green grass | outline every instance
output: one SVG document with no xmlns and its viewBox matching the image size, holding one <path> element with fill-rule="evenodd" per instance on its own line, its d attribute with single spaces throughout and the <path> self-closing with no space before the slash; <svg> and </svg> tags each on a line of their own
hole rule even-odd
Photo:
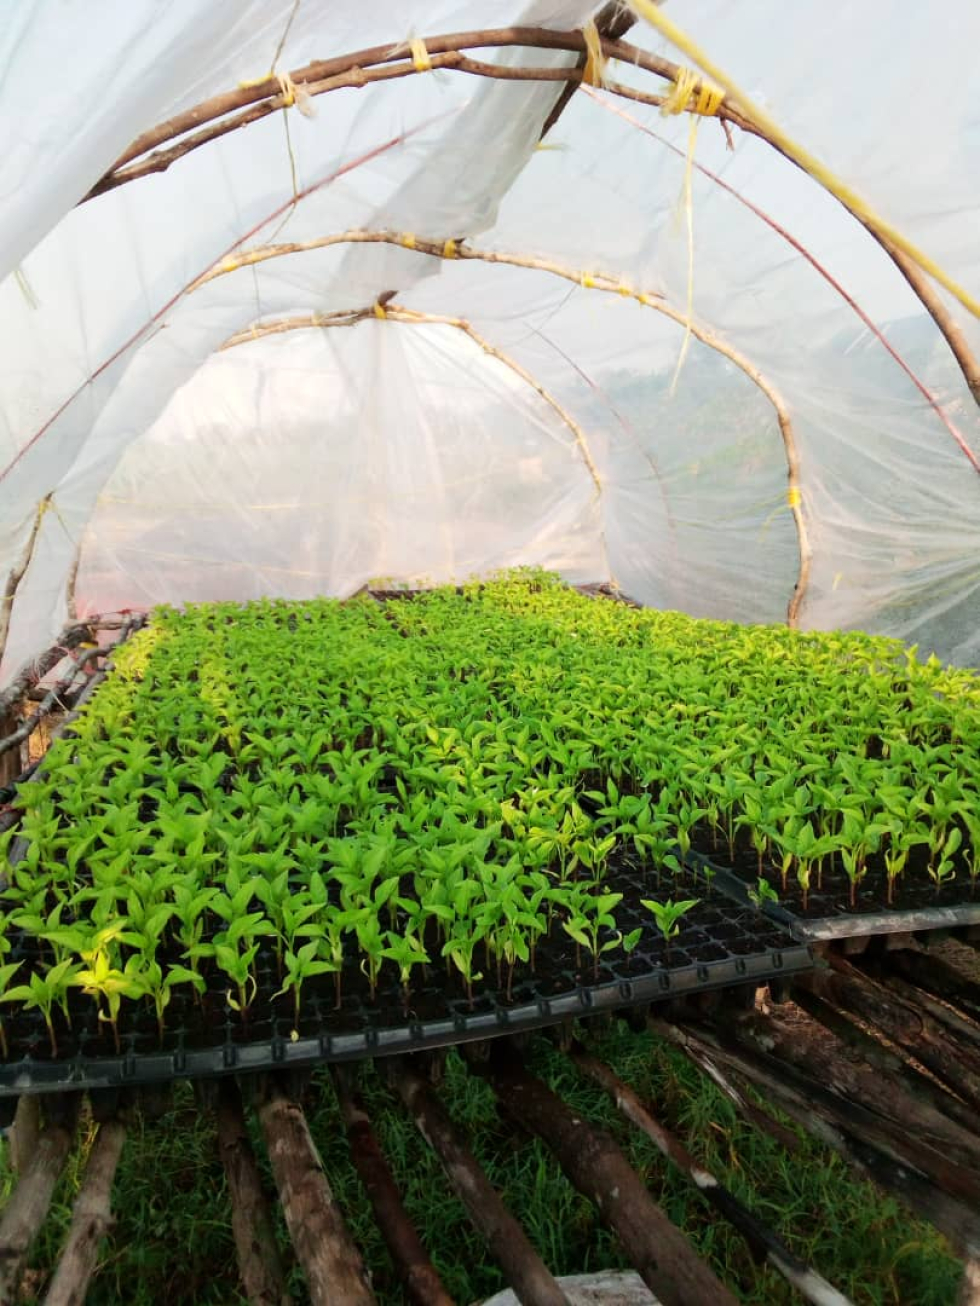
<svg viewBox="0 0 980 1306">
<path fill-rule="evenodd" d="M 695 1156 L 857 1304 L 948 1306 L 955 1301 L 960 1266 L 940 1235 L 851 1173 L 835 1156 L 806 1138 L 795 1156 L 741 1122 L 726 1099 L 675 1051 L 650 1035 L 636 1035 L 620 1023 L 593 1036 L 592 1045 L 683 1139 Z M 177 1088 L 172 1109 L 156 1122 L 134 1127 L 124 1151 L 113 1199 L 118 1222 L 108 1238 L 89 1304 L 230 1306 L 240 1301 L 226 1191 L 209 1118 L 198 1111 L 188 1085 Z M 469 1074 L 457 1054 L 449 1054 L 440 1093 L 490 1177 L 555 1273 L 572 1273 L 625 1264 L 612 1237 L 598 1225 L 592 1206 L 572 1189 L 544 1148 L 498 1116 L 490 1088 Z M 586 1118 L 609 1127 L 670 1217 L 683 1227 L 743 1302 L 769 1306 L 795 1300 L 778 1275 L 754 1266 L 744 1245 L 637 1132 L 620 1119 L 604 1096 L 542 1037 L 529 1048 L 529 1064 Z M 504 1286 L 432 1155 L 377 1072 L 363 1070 L 362 1093 L 409 1210 L 450 1291 L 462 1303 L 475 1301 Z M 370 1266 L 381 1302 L 402 1301 L 384 1248 L 348 1153 L 329 1080 L 322 1072 L 314 1078 L 308 1116 L 331 1183 Z M 31 1256 L 38 1291 L 64 1237 L 86 1147 L 74 1157 L 55 1195 L 53 1213 Z M 5 1155 L 0 1163 L 0 1193 L 7 1194 L 12 1183 Z M 290 1267 L 297 1303 L 305 1300 L 301 1273 Z"/>
</svg>

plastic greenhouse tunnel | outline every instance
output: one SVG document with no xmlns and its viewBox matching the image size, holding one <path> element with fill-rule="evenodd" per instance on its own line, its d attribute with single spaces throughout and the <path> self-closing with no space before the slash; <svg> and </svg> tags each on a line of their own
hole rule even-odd
<svg viewBox="0 0 980 1306">
<path fill-rule="evenodd" d="M 929 13 L 891 1 L 704 0 L 7 0 L 0 15 L 0 1131 L 0 1303 L 569 1302 L 980 1304 L 980 522 L 980 7 L 954 0 Z"/>
</svg>

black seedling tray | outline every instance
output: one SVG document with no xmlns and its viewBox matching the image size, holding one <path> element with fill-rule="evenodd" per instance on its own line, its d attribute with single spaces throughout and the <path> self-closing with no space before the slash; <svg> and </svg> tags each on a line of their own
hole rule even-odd
<svg viewBox="0 0 980 1306">
<path fill-rule="evenodd" d="M 783 977 L 812 968 L 811 954 L 774 923 L 715 894 L 705 895 L 690 874 L 657 876 L 621 862 L 606 884 L 625 895 L 615 914 L 624 933 L 642 924 L 645 932 L 632 955 L 607 953 L 595 975 L 590 957 L 576 968 L 575 947 L 563 932 L 539 947 L 535 970 L 517 968 L 509 1002 L 493 976 L 475 985 L 471 1005 L 456 974 L 449 978 L 441 964 L 428 967 L 428 981 L 413 988 L 406 1006 L 398 981 L 383 981 L 373 1001 L 353 957 L 343 973 L 343 1005 L 336 1009 L 333 976 L 321 976 L 304 986 L 301 1017 L 295 1030 L 291 995 L 273 996 L 280 985 L 273 953 L 261 953 L 256 997 L 246 1026 L 226 1002 L 227 979 L 215 973 L 201 1005 L 179 991 L 168 1009 L 163 1041 L 149 1005 L 135 1007 L 120 1020 L 120 1052 L 116 1055 L 110 1028 L 97 1020 L 94 1001 L 77 991 L 70 999 L 71 1027 L 56 1013 L 60 1058 L 52 1058 L 46 1027 L 36 1012 L 21 1011 L 4 1016 L 10 1059 L 0 1065 L 0 1099 L 21 1094 L 127 1086 L 361 1059 L 447 1046 L 550 1025 L 603 1012 L 655 1003 L 675 996 Z M 667 951 L 641 898 L 698 896 L 704 899 L 684 919 L 681 932 Z M 19 950 L 26 960 L 33 943 L 24 939 Z"/>
<path fill-rule="evenodd" d="M 797 940 L 807 944 L 874 935 L 951 929 L 980 924 L 980 903 L 938 903 L 932 906 L 884 909 L 865 903 L 857 910 L 851 908 L 838 889 L 821 891 L 812 886 L 809 895 L 809 912 L 804 916 L 782 903 L 765 902 L 759 912 L 749 900 L 747 882 L 733 870 L 719 864 L 704 854 L 691 849 L 685 860 L 704 883 L 706 866 L 711 874 L 710 883 L 733 901 L 768 918 L 789 932 Z M 770 869 L 766 879 L 778 889 L 779 875 Z"/>
</svg>

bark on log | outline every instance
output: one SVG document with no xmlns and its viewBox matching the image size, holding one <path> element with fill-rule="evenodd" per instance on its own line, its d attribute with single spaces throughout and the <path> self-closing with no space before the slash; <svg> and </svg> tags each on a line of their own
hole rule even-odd
<svg viewBox="0 0 980 1306">
<path fill-rule="evenodd" d="M 479 1068 L 494 1088 L 503 1111 L 516 1122 L 538 1135 L 556 1156 L 566 1176 L 578 1190 L 595 1203 L 605 1224 L 616 1234 L 633 1266 L 664 1306 L 700 1306 L 708 1301 L 718 1306 L 733 1306 L 736 1299 L 695 1251 L 685 1235 L 673 1225 L 648 1194 L 647 1189 L 611 1136 L 580 1118 L 542 1082 L 528 1073 L 516 1055 L 498 1042 L 493 1048 L 489 1062 Z"/>
<path fill-rule="evenodd" d="M 721 1064 L 725 1071 L 751 1083 L 821 1143 L 838 1152 L 865 1177 L 896 1195 L 908 1208 L 942 1232 L 962 1256 L 980 1255 L 980 1221 L 975 1210 L 949 1194 L 909 1163 L 858 1134 L 856 1123 L 845 1114 L 837 1116 L 823 1104 L 815 1102 L 810 1094 L 813 1080 L 801 1086 L 792 1075 L 792 1068 L 769 1064 L 773 1060 L 747 1050 L 729 1051 L 718 1044 L 713 1031 L 665 1025 L 657 1031 L 688 1054 L 696 1065 L 705 1060 Z"/>
<path fill-rule="evenodd" d="M 866 1064 L 902 1085 L 910 1094 L 948 1118 L 972 1136 L 977 1136 L 977 1113 L 955 1096 L 944 1086 L 911 1065 L 900 1055 L 885 1045 L 852 1020 L 802 985 L 797 985 L 794 991 L 794 1001 L 810 1016 L 839 1039 L 855 1050 Z M 980 1137 L 976 1143 L 980 1149 Z"/>
<path fill-rule="evenodd" d="M 274 1084 L 257 1112 L 290 1235 L 306 1277 L 313 1306 L 364 1306 L 375 1301 L 361 1257 L 350 1236 L 329 1185 L 301 1106 L 284 1096 Z"/>
<path fill-rule="evenodd" d="M 84 1306 L 90 1281 L 97 1265 L 101 1241 L 112 1225 L 111 1196 L 113 1181 L 126 1136 L 126 1126 L 116 1118 L 101 1124 L 89 1155 L 82 1185 L 75 1200 L 70 1230 L 45 1299 L 45 1306 Z"/>
<path fill-rule="evenodd" d="M 19 1175 L 27 1169 L 36 1152 L 41 1125 L 40 1110 L 40 1101 L 37 1096 L 23 1095 L 18 1100 L 13 1125 L 8 1136 L 9 1154 L 13 1170 Z"/>
<path fill-rule="evenodd" d="M 386 1059 L 386 1072 L 423 1136 L 436 1153 L 450 1183 L 520 1301 L 528 1306 L 567 1306 L 566 1298 L 518 1222 L 507 1209 L 426 1081 L 410 1063 L 400 1058 Z"/>
<path fill-rule="evenodd" d="M 828 1112 L 848 1130 L 866 1138 L 901 1162 L 915 1166 L 955 1197 L 980 1208 L 980 1168 L 977 1163 L 979 1140 L 928 1105 L 915 1100 L 898 1084 L 862 1065 L 839 1040 L 815 1037 L 812 1022 L 785 1022 L 774 1014 L 768 1018 L 744 1020 L 732 1028 L 713 1030 L 711 1037 L 727 1050 L 757 1053 L 775 1074 L 780 1074 L 813 1101 L 814 1109 Z"/>
<path fill-rule="evenodd" d="M 258 1168 L 248 1135 L 239 1090 L 232 1079 L 223 1079 L 218 1087 L 215 1108 L 218 1148 L 228 1183 L 232 1215 L 232 1227 L 242 1285 L 251 1306 L 288 1306 L 292 1299 L 288 1293 L 271 1215 Z"/>
<path fill-rule="evenodd" d="M 74 1127 L 61 1123 L 48 1123 L 39 1133 L 33 1159 L 21 1176 L 0 1218 L 0 1303 L 11 1303 L 17 1300 L 18 1286 L 28 1252 L 47 1214 L 54 1189 L 66 1162 L 73 1141 Z"/>
<path fill-rule="evenodd" d="M 333 1079 L 342 1118 L 346 1127 L 351 1156 L 371 1203 L 374 1214 L 409 1300 L 420 1306 L 453 1306 L 453 1299 L 446 1291 L 405 1208 L 385 1157 L 374 1134 L 368 1115 L 354 1093 L 345 1069 L 333 1067 Z"/>
<path fill-rule="evenodd" d="M 710 1205 L 722 1215 L 743 1237 L 756 1260 L 767 1262 L 795 1288 L 803 1298 L 817 1306 L 850 1306 L 849 1300 L 817 1272 L 794 1255 L 779 1236 L 759 1220 L 738 1198 L 703 1167 L 687 1150 L 683 1143 L 655 1117 L 634 1091 L 607 1066 L 581 1049 L 575 1049 L 572 1056 L 578 1067 L 605 1091 L 625 1117 L 651 1139 L 662 1154 L 682 1171 Z"/>
<path fill-rule="evenodd" d="M 980 1110 L 980 1053 L 953 1042 L 951 1035 L 932 1017 L 864 975 L 843 958 L 831 953 L 828 958 L 831 970 L 814 972 L 805 982 L 824 1000 L 878 1027 L 893 1041 L 913 1056 L 967 1103 Z"/>
<path fill-rule="evenodd" d="M 927 951 L 917 951 L 909 949 L 890 955 L 887 960 L 888 968 L 937 997 L 949 1002 L 976 1020 L 980 1020 L 980 984 L 970 978 L 945 959 Z"/>
</svg>

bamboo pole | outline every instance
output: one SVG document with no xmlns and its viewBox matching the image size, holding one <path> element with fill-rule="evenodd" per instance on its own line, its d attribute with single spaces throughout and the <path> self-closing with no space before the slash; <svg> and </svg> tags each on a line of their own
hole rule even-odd
<svg viewBox="0 0 980 1306">
<path fill-rule="evenodd" d="M 307 1279 L 312 1306 L 370 1306 L 375 1300 L 362 1259 L 350 1236 L 327 1179 L 301 1107 L 272 1085 L 258 1115 L 291 1239 Z"/>
<path fill-rule="evenodd" d="M 126 1126 L 118 1119 L 110 1119 L 100 1125 L 89 1155 L 82 1184 L 74 1202 L 71 1227 L 45 1298 L 45 1306 L 84 1306 L 91 1278 L 96 1269 L 101 1241 L 112 1226 L 111 1194 L 114 1177 L 126 1138 Z"/>
<path fill-rule="evenodd" d="M 528 1306 L 567 1306 L 565 1296 L 517 1221 L 507 1209 L 428 1084 L 410 1063 L 400 1058 L 386 1058 L 385 1067 L 389 1078 L 419 1130 L 438 1157 L 451 1186 L 467 1210 L 474 1226 L 483 1238 L 520 1302 Z"/>
<path fill-rule="evenodd" d="M 255 1157 L 248 1136 L 239 1090 L 233 1080 L 225 1078 L 218 1083 L 215 1109 L 218 1149 L 228 1184 L 232 1217 L 232 1227 L 242 1285 L 250 1306 L 288 1306 L 292 1299 L 286 1289 L 286 1279 L 281 1260 L 270 1210 Z"/>
<path fill-rule="evenodd" d="M 370 1119 L 351 1085 L 349 1071 L 334 1065 L 332 1071 L 340 1112 L 346 1128 L 351 1158 L 364 1186 L 396 1271 L 402 1279 L 407 1297 L 418 1306 L 453 1306 L 453 1300 L 447 1292 L 404 1206 L 401 1196 L 371 1125 Z"/>
<path fill-rule="evenodd" d="M 554 1154 L 566 1176 L 577 1190 L 594 1202 L 604 1223 L 616 1234 L 628 1258 L 663 1306 L 696 1306 L 710 1302 L 715 1306 L 734 1306 L 735 1298 L 650 1197 L 646 1188 L 610 1135 L 576 1115 L 550 1088 L 527 1072 L 517 1055 L 499 1039 L 492 1045 L 490 1060 L 477 1068 L 491 1082 L 503 1112 L 521 1127 L 538 1135 Z"/>
<path fill-rule="evenodd" d="M 681 1171 L 702 1195 L 743 1237 L 757 1260 L 765 1260 L 806 1300 L 817 1306 L 851 1306 L 850 1301 L 815 1270 L 797 1258 L 779 1237 L 765 1225 L 689 1153 L 681 1141 L 658 1120 L 630 1087 L 617 1077 L 609 1067 L 577 1046 L 572 1054 L 575 1064 L 607 1093 L 625 1118 L 650 1138 L 661 1153 Z"/>
</svg>

